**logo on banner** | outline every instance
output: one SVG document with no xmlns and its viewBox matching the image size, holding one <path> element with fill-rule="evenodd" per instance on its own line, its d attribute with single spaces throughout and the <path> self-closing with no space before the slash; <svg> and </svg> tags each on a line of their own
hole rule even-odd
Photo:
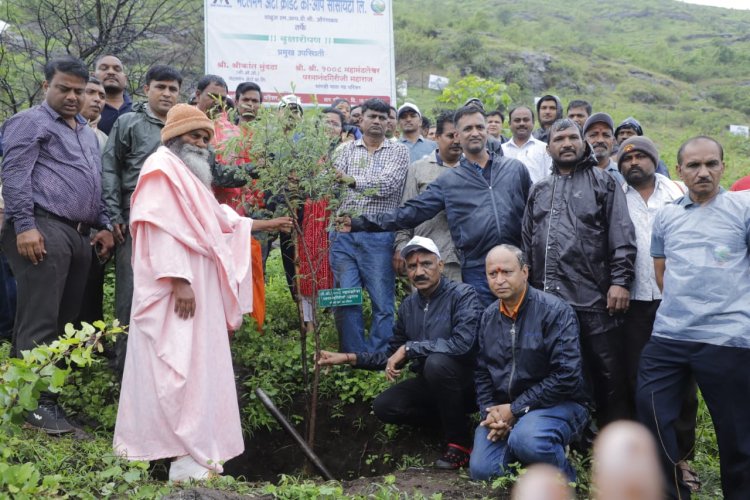
<svg viewBox="0 0 750 500">
<path fill-rule="evenodd" d="M 214 7 L 218 7 L 231 8 L 231 6 L 229 2 L 229 0 L 209 0 L 209 6 Z"/>
<path fill-rule="evenodd" d="M 386 8 L 386 2 L 383 0 L 372 0 L 371 3 L 371 8 L 375 14 L 379 15 L 383 14 Z"/>
</svg>

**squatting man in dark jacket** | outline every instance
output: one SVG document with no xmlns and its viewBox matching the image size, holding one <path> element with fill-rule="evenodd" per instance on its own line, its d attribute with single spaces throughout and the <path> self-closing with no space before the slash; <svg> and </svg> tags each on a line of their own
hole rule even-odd
<svg viewBox="0 0 750 500">
<path fill-rule="evenodd" d="M 486 275 L 490 287 L 498 300 L 484 310 L 477 335 L 478 349 L 475 385 L 482 419 L 476 430 L 470 465 L 470 476 L 477 481 L 510 473 L 509 465 L 518 462 L 527 465 L 540 462 L 553 465 L 562 470 L 571 481 L 575 481 L 575 471 L 566 457 L 565 448 L 586 426 L 589 416 L 587 408 L 588 398 L 583 377 L 577 317 L 572 308 L 560 299 L 528 285 L 529 270 L 521 250 L 511 245 L 499 245 L 490 251 L 486 260 Z"/>
<path fill-rule="evenodd" d="M 401 303 L 392 337 L 385 352 L 337 353 L 322 351 L 318 363 L 322 365 L 334 365 L 347 363 L 357 368 L 376 370 L 384 368 L 387 379 L 394 382 L 400 375 L 405 362 L 411 361 L 411 368 L 417 375 L 394 385 L 378 396 L 372 405 L 376 416 L 384 422 L 422 426 L 436 423 L 437 416 L 447 443 L 445 454 L 434 463 L 437 468 L 454 469 L 467 465 L 471 451 L 471 427 L 468 415 L 476 410 L 473 381 L 476 333 L 481 309 L 475 290 L 469 285 L 454 282 L 441 276 L 444 265 L 436 245 L 431 239 L 415 236 L 402 250 L 409 280 L 416 290 Z"/>
</svg>

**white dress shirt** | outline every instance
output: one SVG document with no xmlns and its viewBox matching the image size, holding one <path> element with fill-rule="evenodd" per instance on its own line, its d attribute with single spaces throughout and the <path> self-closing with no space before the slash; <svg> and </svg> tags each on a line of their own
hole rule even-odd
<svg viewBox="0 0 750 500">
<path fill-rule="evenodd" d="M 521 161 L 527 168 L 533 184 L 537 182 L 550 174 L 552 163 L 552 159 L 546 151 L 547 144 L 531 136 L 528 141 L 520 147 L 515 143 L 513 138 L 502 144 L 502 148 L 504 156 Z"/>
</svg>

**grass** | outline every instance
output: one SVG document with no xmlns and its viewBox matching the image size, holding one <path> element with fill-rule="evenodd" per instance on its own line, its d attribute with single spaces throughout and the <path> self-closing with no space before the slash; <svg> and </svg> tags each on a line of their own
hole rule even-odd
<svg viewBox="0 0 750 500">
<path fill-rule="evenodd" d="M 0 434 L 0 465 L 19 466 L 30 463 L 31 475 L 26 481 L 34 482 L 33 472 L 38 475 L 35 488 L 28 487 L 29 496 L 51 497 L 66 494 L 73 498 L 98 498 L 112 496 L 124 496 L 136 498 L 153 498 L 188 487 L 156 481 L 147 464 L 140 462 L 129 462 L 114 455 L 111 447 L 117 392 L 112 375 L 106 364 L 102 363 L 72 376 L 62 399 L 71 412 L 87 418 L 96 418 L 103 424 L 92 432 L 92 440 L 80 441 L 67 437 L 51 438 L 35 430 L 19 429 L 9 434 Z M 251 384 L 277 388 L 276 401 L 286 401 L 299 391 L 299 347 L 294 330 L 277 331 L 269 324 L 263 337 L 250 335 L 247 331 L 235 341 L 235 361 L 240 366 L 252 366 L 256 371 L 250 375 Z M 343 498 L 339 485 L 287 477 L 275 485 L 249 483 L 226 477 L 206 484 L 211 488 L 244 494 L 272 493 L 279 498 L 313 498 L 317 496 Z M 694 465 L 704 484 L 703 491 L 695 498 L 712 499 L 721 496 L 716 438 L 709 414 L 701 397 L 697 423 L 697 441 Z M 377 374 L 355 370 L 342 370 L 338 377 L 325 377 L 321 392 L 331 397 L 340 397 L 344 405 L 350 401 L 369 401 L 387 385 Z M 276 316 L 294 313 L 277 252 L 273 252 L 267 266 L 271 275 L 267 288 L 269 311 Z M 243 424 L 247 433 L 258 432 L 275 424 L 255 400 L 243 400 Z M 405 456 L 400 459 L 383 455 L 372 460 L 388 459 L 398 468 L 422 465 L 425 459 L 419 456 Z M 581 491 L 588 491 L 589 457 L 575 456 L 574 462 L 582 482 Z M 397 430 L 394 426 L 383 426 L 382 436 L 394 436 Z M 381 493 L 398 491 L 398 485 L 383 483 Z M 512 483 L 512 478 L 495 482 L 500 492 Z M 0 364 L 8 355 L 8 344 L 0 344 Z M 335 335 L 330 324 L 326 336 L 328 345 L 334 342 Z M 416 498 L 420 496 L 400 492 L 400 498 Z M 294 321 L 277 323 L 289 329 Z"/>
</svg>

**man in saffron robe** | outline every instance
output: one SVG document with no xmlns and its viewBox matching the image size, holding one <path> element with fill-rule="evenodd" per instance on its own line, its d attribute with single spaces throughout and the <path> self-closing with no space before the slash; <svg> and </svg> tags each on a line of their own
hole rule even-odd
<svg viewBox="0 0 750 500">
<path fill-rule="evenodd" d="M 244 447 L 227 331 L 239 328 L 243 314 L 252 310 L 251 230 L 256 228 L 252 219 L 241 217 L 227 206 L 218 204 L 210 190 L 211 178 L 207 148 L 213 133 L 213 123 L 199 109 L 179 103 L 169 111 L 162 133 L 163 146 L 150 156 L 144 165 L 132 200 L 130 223 L 133 239 L 134 293 L 127 353 L 114 441 L 116 451 L 133 460 L 173 459 L 170 469 L 170 480 L 204 479 L 215 473 L 221 473 L 223 462 L 241 453 Z"/>
</svg>

